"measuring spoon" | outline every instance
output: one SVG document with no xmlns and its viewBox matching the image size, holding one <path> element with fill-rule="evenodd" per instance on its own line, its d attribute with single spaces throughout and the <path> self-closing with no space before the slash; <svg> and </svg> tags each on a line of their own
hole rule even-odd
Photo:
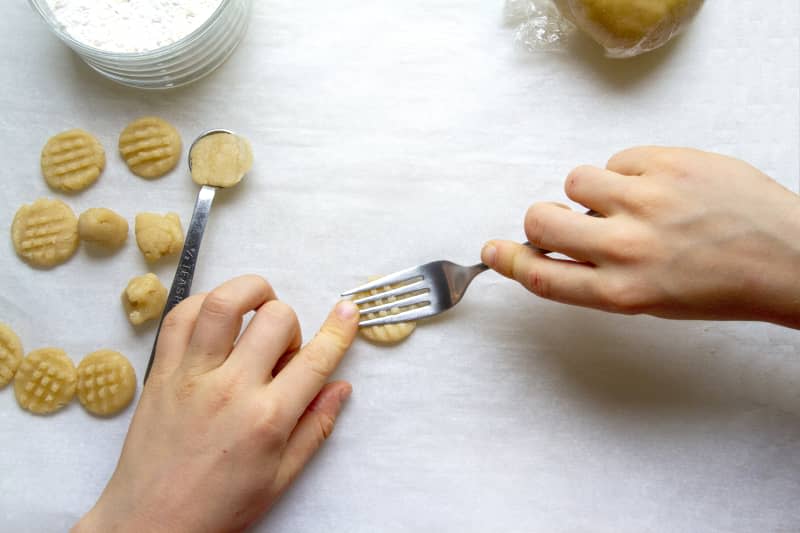
<svg viewBox="0 0 800 533">
<path fill-rule="evenodd" d="M 178 304 L 190 294 L 191 287 L 200 247 L 212 204 L 219 187 L 230 187 L 238 183 L 249 169 L 249 165 L 244 165 L 240 176 L 236 179 L 204 180 L 205 183 L 211 182 L 225 185 L 215 185 L 203 184 L 199 192 L 190 223 L 186 233 L 184 245 L 157 331 L 149 360 L 144 377 L 144 382 L 148 379 L 153 363 L 161 327 L 165 316 Z M 200 141 L 214 135 L 229 135 L 237 137 L 232 131 L 224 129 L 213 129 L 203 133 L 193 142 L 189 150 L 188 158 L 189 168 L 191 173 L 193 162 L 193 154 Z M 249 151 L 249 146 L 244 139 L 238 138 L 240 142 L 244 142 Z M 250 152 L 249 164 L 252 164 L 252 156 Z"/>
</svg>

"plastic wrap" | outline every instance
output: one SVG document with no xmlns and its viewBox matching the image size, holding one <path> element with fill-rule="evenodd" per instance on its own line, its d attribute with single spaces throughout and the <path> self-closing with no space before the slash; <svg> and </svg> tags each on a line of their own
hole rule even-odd
<svg viewBox="0 0 800 533">
<path fill-rule="evenodd" d="M 608 56 L 619 58 L 632 57 L 655 49 L 665 44 L 682 30 L 702 5 L 703 0 L 555 0 L 560 12 L 605 48 Z"/>
<path fill-rule="evenodd" d="M 505 11 L 506 21 L 515 27 L 514 40 L 529 50 L 546 50 L 561 49 L 574 31 L 576 26 L 605 48 L 607 56 L 617 58 L 632 57 L 655 49 L 665 44 L 682 30 L 703 4 L 703 0 L 507 0 Z"/>
<path fill-rule="evenodd" d="M 547 50 L 561 50 L 576 29 L 575 25 L 565 17 L 561 15 L 553 0 L 507 0 L 505 7 L 505 17 L 506 23 L 514 28 L 514 39 L 516 43 L 530 51 Z"/>
</svg>

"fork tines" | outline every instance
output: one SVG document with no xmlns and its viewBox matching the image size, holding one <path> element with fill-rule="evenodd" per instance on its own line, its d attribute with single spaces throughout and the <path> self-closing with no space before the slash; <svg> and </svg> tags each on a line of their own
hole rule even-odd
<svg viewBox="0 0 800 533">
<path fill-rule="evenodd" d="M 370 319 L 362 319 L 359 323 L 360 327 L 389 324 L 412 321 L 430 316 L 434 314 L 430 306 L 430 288 L 424 279 L 419 267 L 414 267 L 382 277 L 342 293 L 342 297 L 378 290 L 382 290 L 374 294 L 368 294 L 352 301 L 361 308 L 360 315 L 362 316 L 383 311 L 398 310 L 395 313 Z M 391 302 L 381 304 L 379 300 L 394 298 Z M 374 302 L 379 302 L 375 305 L 366 305 Z"/>
</svg>

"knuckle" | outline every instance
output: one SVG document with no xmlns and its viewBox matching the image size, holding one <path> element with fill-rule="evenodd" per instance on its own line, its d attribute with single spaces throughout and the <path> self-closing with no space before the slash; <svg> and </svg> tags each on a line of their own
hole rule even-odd
<svg viewBox="0 0 800 533">
<path fill-rule="evenodd" d="M 344 345 L 336 336 L 320 332 L 314 342 L 305 349 L 301 351 L 300 355 L 305 364 L 308 369 L 322 378 L 326 378 L 333 373 L 337 364 L 337 358 L 332 356 L 332 353 L 344 352 Z M 321 343 L 325 345 L 325 349 L 320 347 Z"/>
<path fill-rule="evenodd" d="M 271 401 L 266 401 L 259 406 L 255 417 L 257 421 L 253 426 L 258 440 L 269 445 L 275 445 L 279 446 L 283 444 L 287 438 L 286 432 L 282 429 L 282 411 L 278 403 Z"/>
<path fill-rule="evenodd" d="M 167 336 L 171 335 L 172 332 L 181 330 L 186 324 L 188 326 L 189 320 L 176 308 L 169 312 L 164 319 L 161 326 L 161 334 Z"/>
<path fill-rule="evenodd" d="M 327 440 L 333 432 L 335 427 L 335 419 L 328 414 L 323 413 L 319 413 L 316 418 L 319 428 L 320 442 Z"/>
<path fill-rule="evenodd" d="M 647 258 L 650 247 L 647 241 L 638 232 L 630 231 L 616 231 L 609 239 L 605 247 L 608 257 L 613 261 L 624 264 L 640 263 Z"/>
<path fill-rule="evenodd" d="M 651 302 L 646 289 L 638 284 L 625 281 L 609 282 L 602 291 L 602 298 L 605 308 L 610 311 L 621 314 L 631 315 L 645 313 L 651 308 Z"/>
<path fill-rule="evenodd" d="M 296 313 L 288 304 L 279 300 L 273 300 L 264 305 L 264 310 L 270 317 L 272 319 L 280 323 L 287 328 L 293 327 L 299 323 Z"/>
<path fill-rule="evenodd" d="M 191 378 L 185 378 L 178 382 L 175 388 L 175 398 L 178 403 L 184 404 L 190 401 L 194 394 L 197 384 L 195 380 Z"/>
<path fill-rule="evenodd" d="M 522 257 L 523 249 L 521 246 L 515 246 L 511 254 L 509 265 L 510 265 L 510 276 L 519 281 L 525 283 L 525 277 L 527 273 L 525 264 Z"/>
<path fill-rule="evenodd" d="M 212 292 L 205 300 L 202 306 L 202 312 L 213 317 L 228 319 L 236 317 L 238 312 L 237 307 L 234 301 L 228 297 L 218 292 Z"/>
<path fill-rule="evenodd" d="M 544 209 L 544 204 L 534 204 L 528 211 L 526 215 L 525 228 L 526 235 L 531 243 L 542 245 L 548 230 L 546 219 L 543 213 Z"/>
<path fill-rule="evenodd" d="M 271 284 L 263 277 L 259 275 L 255 274 L 248 274 L 241 277 L 241 278 L 252 284 L 256 288 L 263 291 L 268 291 L 272 289 Z"/>
<path fill-rule="evenodd" d="M 542 298 L 549 299 L 552 297 L 552 285 L 548 279 L 543 276 L 540 271 L 534 270 L 528 273 L 527 280 L 528 278 L 527 286 L 532 293 Z"/>
<path fill-rule="evenodd" d="M 652 184 L 639 182 L 629 188 L 624 197 L 620 202 L 629 210 L 637 214 L 646 215 L 652 214 L 658 211 L 666 205 L 669 201 L 664 192 Z"/>
<path fill-rule="evenodd" d="M 568 197 L 573 198 L 575 194 L 579 193 L 580 187 L 582 183 L 593 168 L 586 165 L 582 165 L 575 168 L 569 173 L 565 181 L 564 189 Z"/>
</svg>

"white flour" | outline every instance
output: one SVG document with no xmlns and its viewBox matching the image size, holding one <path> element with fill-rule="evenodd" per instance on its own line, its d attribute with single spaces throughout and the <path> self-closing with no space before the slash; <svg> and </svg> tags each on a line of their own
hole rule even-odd
<svg viewBox="0 0 800 533">
<path fill-rule="evenodd" d="M 223 0 L 46 0 L 55 17 L 69 35 L 84 44 L 110 52 L 139 52 L 153 50 L 172 43 L 191 33 L 205 22 Z"/>
</svg>

